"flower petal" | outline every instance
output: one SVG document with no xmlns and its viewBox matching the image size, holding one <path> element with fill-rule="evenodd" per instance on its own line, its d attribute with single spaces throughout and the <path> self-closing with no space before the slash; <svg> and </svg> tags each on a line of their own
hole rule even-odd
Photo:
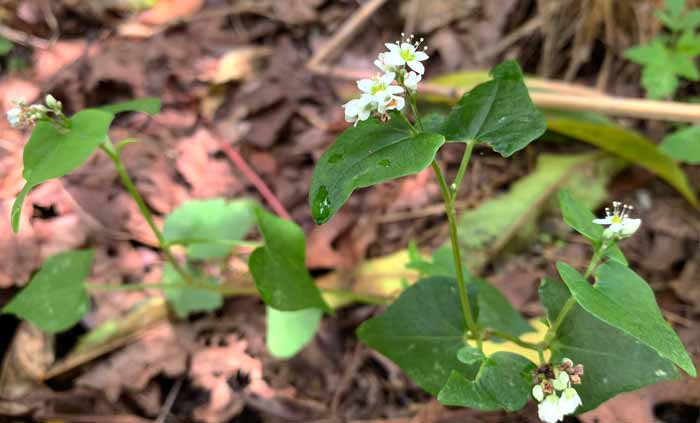
<svg viewBox="0 0 700 423">
<path fill-rule="evenodd" d="M 384 62 L 389 65 L 394 66 L 401 66 L 405 64 L 405 60 L 402 58 L 398 52 L 391 52 L 386 55 L 384 59 Z"/>
<path fill-rule="evenodd" d="M 419 74 L 423 74 L 425 70 L 424 65 L 418 61 L 414 60 L 407 63 L 409 67 L 410 68 Z"/>
<path fill-rule="evenodd" d="M 605 217 L 607 218 L 599 219 L 594 219 L 593 222 L 594 223 L 602 225 L 608 225 L 612 224 L 612 222 L 611 217 Z"/>
<path fill-rule="evenodd" d="M 398 44 L 392 43 L 385 43 L 385 45 L 390 52 L 399 54 L 401 49 Z"/>
<path fill-rule="evenodd" d="M 357 85 L 360 90 L 366 93 L 370 93 L 375 82 L 371 79 L 362 79 L 357 81 Z"/>
<path fill-rule="evenodd" d="M 414 59 L 418 61 L 423 61 L 428 59 L 430 57 L 423 51 L 417 51 L 415 54 Z"/>
</svg>

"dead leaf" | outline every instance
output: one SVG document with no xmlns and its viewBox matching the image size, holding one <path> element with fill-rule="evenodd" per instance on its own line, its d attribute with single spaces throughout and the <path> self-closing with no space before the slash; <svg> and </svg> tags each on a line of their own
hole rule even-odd
<svg viewBox="0 0 700 423">
<path fill-rule="evenodd" d="M 152 8 L 141 13 L 134 18 L 119 27 L 118 32 L 121 36 L 126 36 L 142 38 L 147 38 L 161 31 L 163 26 L 196 13 L 204 5 L 204 0 L 158 0 Z"/>
<path fill-rule="evenodd" d="M 117 401 L 123 390 L 127 389 L 136 392 L 144 390 L 150 380 L 161 372 L 170 377 L 175 377 L 183 373 L 186 368 L 187 348 L 180 332 L 176 333 L 172 325 L 164 323 L 147 331 L 139 341 L 124 348 L 98 364 L 76 379 L 76 384 L 100 390 L 113 402 Z"/>
<path fill-rule="evenodd" d="M 261 59 L 268 56 L 271 52 L 270 48 L 249 46 L 247 47 L 237 48 L 226 53 L 218 59 L 205 59 L 196 65 L 200 71 L 199 80 L 210 82 L 217 84 L 221 84 L 232 81 L 238 81 L 252 76 Z"/>
<path fill-rule="evenodd" d="M 74 62 L 84 55 L 92 56 L 98 52 L 97 44 L 91 45 L 89 51 L 85 51 L 88 47 L 87 42 L 83 39 L 66 41 L 58 41 L 47 49 L 41 50 L 36 50 L 34 58 L 35 62 L 34 68 L 36 79 L 41 82 L 47 82 L 63 68 L 68 65 Z"/>
<path fill-rule="evenodd" d="M 202 348 L 193 354 L 190 375 L 194 384 L 205 389 L 210 392 L 209 402 L 205 405 L 199 407 L 194 410 L 194 416 L 199 420 L 211 423 L 226 421 L 240 412 L 244 405 L 244 399 L 241 393 L 252 394 L 267 398 L 273 397 L 274 393 L 264 380 L 262 374 L 262 364 L 260 360 L 251 356 L 246 352 L 247 341 L 239 338 L 235 335 L 227 335 L 211 346 Z"/>
<path fill-rule="evenodd" d="M 0 415 L 17 415 L 24 414 L 44 403 L 43 399 L 31 397 L 47 389 L 39 382 L 48 368 L 54 362 L 53 336 L 45 334 L 39 329 L 23 321 L 16 332 L 9 349 L 4 357 L 0 379 Z"/>
<path fill-rule="evenodd" d="M 700 311 L 700 257 L 697 253 L 694 258 L 687 260 L 682 271 L 678 278 L 671 282 L 670 285 L 678 297 L 690 304 L 691 304 L 696 311 Z"/>
<path fill-rule="evenodd" d="M 327 269 L 342 268 L 346 268 L 350 266 L 350 257 L 340 254 L 333 245 L 339 236 L 355 223 L 355 218 L 352 213 L 341 211 L 331 220 L 325 225 L 315 226 L 309 235 L 307 241 L 306 263 L 309 268 L 314 269 L 323 268 Z"/>
<path fill-rule="evenodd" d="M 230 164 L 225 159 L 215 158 L 214 154 L 219 150 L 219 142 L 207 129 L 199 129 L 194 135 L 179 142 L 176 148 L 177 153 L 176 168 L 192 188 L 191 195 L 196 198 L 205 198 L 225 196 L 232 196 L 242 190 L 242 186 L 234 176 Z"/>
<path fill-rule="evenodd" d="M 38 268 L 41 262 L 40 246 L 30 225 L 26 213 L 21 216 L 21 231 L 17 234 L 13 233 L 10 226 L 10 209 L 13 201 L 0 201 L 0 249 L 3 253 L 0 257 L 0 288 L 6 288 L 15 285 L 22 286 L 28 282 L 33 271 Z"/>
</svg>

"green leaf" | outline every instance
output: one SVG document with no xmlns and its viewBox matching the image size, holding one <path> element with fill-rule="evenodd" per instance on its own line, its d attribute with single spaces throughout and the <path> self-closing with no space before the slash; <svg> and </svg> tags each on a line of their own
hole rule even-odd
<svg viewBox="0 0 700 423">
<path fill-rule="evenodd" d="M 660 150 L 676 160 L 695 165 L 700 164 L 700 126 L 691 126 L 677 131 L 665 137 L 659 146 Z"/>
<path fill-rule="evenodd" d="M 657 39 L 655 39 L 650 43 L 628 48 L 623 54 L 626 59 L 639 64 L 647 66 L 668 66 L 668 60 L 669 52 L 664 43 Z"/>
<path fill-rule="evenodd" d="M 604 229 L 601 225 L 592 222 L 596 218 L 586 206 L 573 197 L 569 190 L 562 190 L 559 194 L 559 202 L 563 217 L 566 224 L 590 240 L 597 242 L 601 240 Z"/>
<path fill-rule="evenodd" d="M 692 57 L 694 57 L 700 54 L 700 34 L 696 34 L 694 30 L 685 30 L 679 39 L 676 48 L 679 52 L 684 53 Z M 700 19 L 700 11 L 696 10 L 693 12 L 699 12 L 695 15 Z"/>
<path fill-rule="evenodd" d="M 589 143 L 629 161 L 642 166 L 663 179 L 681 193 L 694 207 L 698 207 L 698 200 L 695 193 L 689 184 L 685 174 L 672 158 L 663 153 L 650 141 L 636 132 L 618 127 L 599 125 L 568 119 L 550 119 L 547 124 L 552 131 Z"/>
<path fill-rule="evenodd" d="M 4 37 L 0 36 L 0 56 L 4 56 L 8 54 L 14 48 L 14 44 Z"/>
<path fill-rule="evenodd" d="M 255 213 L 256 203 L 251 200 L 241 200 L 229 201 L 219 198 L 204 200 L 192 200 L 184 203 L 167 216 L 163 229 L 163 236 L 168 243 L 188 245 L 187 252 L 189 257 L 197 259 L 210 259 L 227 257 L 231 252 L 236 242 L 245 237 L 255 224 Z"/>
<path fill-rule="evenodd" d="M 604 322 L 621 330 L 657 351 L 662 356 L 672 361 L 693 377 L 696 377 L 696 370 L 681 341 L 671 327 L 664 319 L 657 305 L 654 294 L 646 282 L 627 267 L 614 261 L 610 261 L 599 268 L 597 272 L 597 283 L 592 287 L 573 267 L 561 262 L 557 263 L 558 272 L 576 300 L 585 310 Z"/>
<path fill-rule="evenodd" d="M 305 265 L 305 239 L 303 231 L 293 222 L 282 219 L 258 207 L 256 213 L 259 228 L 265 240 L 265 245 L 257 248 L 249 257 L 249 268 L 261 297 L 266 304 L 281 311 L 293 311 L 310 308 L 330 309 L 323 299 Z"/>
<path fill-rule="evenodd" d="M 391 120 L 387 123 L 382 123 L 374 117 L 362 122 L 355 127 L 350 127 L 340 135 L 336 141 L 321 157 L 315 167 L 309 194 L 309 199 L 313 217 L 317 224 L 324 223 L 332 217 L 347 200 L 355 189 L 369 186 L 419 172 L 431 164 L 439 147 L 444 144 L 444 137 L 438 134 L 424 133 L 413 135 L 398 113 L 391 113 Z"/>
<path fill-rule="evenodd" d="M 197 286 L 190 286 L 184 281 L 180 275 L 170 263 L 166 263 L 163 270 L 162 283 L 167 286 L 162 288 L 166 297 L 179 317 L 185 318 L 192 313 L 217 310 L 223 303 L 223 296 L 217 289 L 217 284 L 215 278 L 204 277 L 201 273 L 197 272 L 191 267 L 187 269 L 197 282 Z"/>
<path fill-rule="evenodd" d="M 552 362 L 559 363 L 564 358 L 569 358 L 576 364 L 580 363 L 584 365 L 585 371 L 581 384 L 575 387 L 583 403 L 575 412 L 582 413 L 595 408 L 605 401 L 622 392 L 633 391 L 660 381 L 679 378 L 679 371 L 670 361 L 661 357 L 652 349 L 623 332 L 594 317 L 577 304 L 569 312 L 557 331 L 557 335 L 551 346 Z M 565 285 L 559 281 L 545 278 L 542 282 L 539 291 L 541 301 L 547 310 L 548 319 L 553 322 L 570 295 Z"/>
<path fill-rule="evenodd" d="M 90 271 L 94 254 L 92 250 L 62 252 L 52 256 L 45 260 L 40 270 L 36 273 L 27 286 L 20 291 L 3 309 L 3 313 L 10 313 L 29 321 L 44 331 L 50 333 L 61 332 L 75 325 L 89 309 L 90 303 L 85 287 L 85 280 Z"/>
<path fill-rule="evenodd" d="M 647 96 L 653 99 L 661 99 L 670 97 L 675 93 L 679 82 L 673 68 L 668 63 L 663 65 L 655 65 L 647 66 L 643 69 L 641 82 L 647 92 Z"/>
<path fill-rule="evenodd" d="M 132 100 L 99 107 L 99 110 L 113 114 L 117 114 L 123 112 L 140 112 L 152 115 L 160 114 L 161 106 L 161 102 L 159 98 L 153 97 L 146 97 Z"/>
<path fill-rule="evenodd" d="M 531 331 L 532 328 L 519 312 L 515 310 L 503 294 L 486 280 L 473 277 L 471 274 L 465 273 L 466 282 L 469 288 L 468 292 L 470 303 L 474 300 L 475 295 L 477 299 L 476 304 L 471 304 L 473 309 L 478 311 L 478 324 L 518 336 Z M 433 255 L 433 261 L 429 262 L 418 255 L 417 251 L 410 252 L 411 260 L 406 267 L 418 270 L 422 276 L 447 276 L 456 279 L 456 272 L 451 248 L 448 244 L 436 250 Z"/>
<path fill-rule="evenodd" d="M 477 349 L 469 346 L 465 346 L 460 348 L 457 354 L 458 360 L 463 363 L 469 365 L 477 364 L 481 364 L 486 358 L 482 352 Z"/>
<path fill-rule="evenodd" d="M 522 149 L 544 133 L 546 124 L 543 116 L 532 103 L 519 66 L 513 61 L 505 61 L 492 70 L 493 80 L 481 84 L 464 95 L 450 113 L 440 131 L 450 141 L 466 141 L 474 140 L 488 144 L 503 156 L 507 157 Z"/>
<path fill-rule="evenodd" d="M 700 78 L 700 74 L 698 70 L 694 60 L 686 54 L 681 52 L 671 52 L 671 60 L 670 64 L 673 68 L 677 75 L 681 76 L 692 81 L 696 81 Z"/>
<path fill-rule="evenodd" d="M 435 396 L 445 384 L 453 371 L 473 377 L 477 370 L 476 366 L 469 366 L 459 361 L 457 357 L 458 351 L 466 345 L 465 336 L 467 330 L 461 308 L 455 280 L 447 277 L 431 277 L 419 281 L 405 290 L 395 302 L 389 306 L 383 314 L 366 321 L 358 328 L 357 334 L 361 341 L 391 359 L 418 385 Z"/>
<path fill-rule="evenodd" d="M 280 311 L 268 306 L 267 309 L 267 333 L 266 340 L 268 349 L 272 356 L 279 358 L 289 358 L 293 356 L 312 340 L 316 333 L 320 324 L 322 314 L 321 310 L 314 308 L 292 311 Z"/>
<path fill-rule="evenodd" d="M 113 115 L 102 111 L 91 109 L 86 109 L 71 117 L 69 130 L 59 129 L 49 122 L 38 122 L 32 133 L 31 137 L 24 150 L 24 163 L 23 176 L 26 181 L 25 186 L 13 205 L 11 214 L 13 231 L 17 232 L 19 228 L 19 220 L 24 199 L 31 188 L 50 179 L 61 177 L 79 167 L 91 156 L 94 151 L 106 138 Z"/>
<path fill-rule="evenodd" d="M 491 410 L 504 409 L 512 412 L 522 409 L 529 399 L 532 386 L 532 373 L 536 366 L 525 357 L 509 352 L 496 352 L 484 361 L 474 381 L 466 378 L 458 372 L 453 371 L 447 383 L 438 394 L 438 400 L 444 405 L 469 407 L 484 410 Z"/>
</svg>

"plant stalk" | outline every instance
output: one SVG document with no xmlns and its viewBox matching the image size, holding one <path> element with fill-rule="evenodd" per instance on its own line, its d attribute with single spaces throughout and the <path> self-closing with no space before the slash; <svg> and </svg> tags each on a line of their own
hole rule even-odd
<svg viewBox="0 0 700 423">
<path fill-rule="evenodd" d="M 189 285 L 195 284 L 193 279 L 184 269 L 176 259 L 162 233 L 155 223 L 153 216 L 145 201 L 138 191 L 133 181 L 130 177 L 118 153 L 108 139 L 99 146 L 110 158 L 113 162 L 123 184 L 132 198 L 136 202 L 140 212 L 148 224 L 158 241 L 160 247 L 166 259 L 185 282 Z"/>
<path fill-rule="evenodd" d="M 441 169 L 436 159 L 431 164 L 439 183 L 445 205 L 445 211 L 447 216 L 453 256 L 457 278 L 457 282 L 461 304 L 466 323 L 470 331 L 476 340 L 479 350 L 482 350 L 482 341 L 479 333 L 479 329 L 470 306 L 466 287 L 459 245 L 456 219 L 456 215 L 453 198 L 447 185 Z"/>
</svg>

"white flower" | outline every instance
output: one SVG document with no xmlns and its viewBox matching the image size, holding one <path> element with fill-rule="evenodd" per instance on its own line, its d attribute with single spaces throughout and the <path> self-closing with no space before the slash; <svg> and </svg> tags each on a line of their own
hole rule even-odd
<svg viewBox="0 0 700 423">
<path fill-rule="evenodd" d="M 403 109 L 405 105 L 405 100 L 403 97 L 393 94 L 392 91 L 386 90 L 375 96 L 377 103 L 377 109 L 379 113 L 384 114 L 390 110 L 397 110 L 399 111 Z"/>
<path fill-rule="evenodd" d="M 574 388 L 568 388 L 563 392 L 561 397 L 559 400 L 559 409 L 561 413 L 565 415 L 570 414 L 574 412 L 578 406 L 582 405 L 582 401 L 577 392 Z"/>
<path fill-rule="evenodd" d="M 410 71 L 404 78 L 404 84 L 408 90 L 412 91 L 416 91 L 418 83 L 419 83 L 422 78 L 421 75 L 418 74 L 412 71 Z"/>
<path fill-rule="evenodd" d="M 374 61 L 374 65 L 384 72 L 394 72 L 396 71 L 396 67 L 386 63 L 386 57 L 388 54 L 388 52 L 383 52 L 378 55 L 378 58 Z"/>
<path fill-rule="evenodd" d="M 385 55 L 383 62 L 388 65 L 398 67 L 406 64 L 409 68 L 422 75 L 425 70 L 423 64 L 419 62 L 428 60 L 429 56 L 423 51 L 417 51 L 417 49 L 423 41 L 422 37 L 417 43 L 412 43 L 414 36 L 412 35 L 400 42 L 392 43 L 386 43 L 385 45 L 389 50 L 388 54 Z"/>
<path fill-rule="evenodd" d="M 345 110 L 345 120 L 348 122 L 352 122 L 356 126 L 359 121 L 363 121 L 369 118 L 370 115 L 376 107 L 376 102 L 373 95 L 368 94 L 363 94 L 360 98 L 351 100 L 343 106 Z"/>
<path fill-rule="evenodd" d="M 606 208 L 606 217 L 602 219 L 594 219 L 592 222 L 603 225 L 608 225 L 608 227 L 604 233 L 605 238 L 626 238 L 635 233 L 641 224 L 641 219 L 633 219 L 629 217 L 629 212 L 634 208 L 631 206 L 622 204 L 622 203 L 615 201 L 613 204 L 613 209 L 611 213 L 610 208 Z"/>
<path fill-rule="evenodd" d="M 401 93 L 403 92 L 403 88 L 397 85 L 391 85 L 395 78 L 395 73 L 391 72 L 388 72 L 380 76 L 375 77 L 371 79 L 364 79 L 357 81 L 358 88 L 363 92 L 374 96 L 377 98 L 384 98 L 387 93 L 392 95 Z"/>
<path fill-rule="evenodd" d="M 559 404 L 559 399 L 556 394 L 550 394 L 543 401 L 538 404 L 538 415 L 541 420 L 548 423 L 555 423 L 563 419 L 563 414 L 560 409 Z"/>
<path fill-rule="evenodd" d="M 534 398 L 539 402 L 541 402 L 544 398 L 544 393 L 541 384 L 536 384 L 538 385 L 533 386 L 532 393 L 533 398 Z"/>
<path fill-rule="evenodd" d="M 22 109 L 19 107 L 15 107 L 6 112 L 6 117 L 10 124 L 14 128 L 19 128 L 22 124 Z"/>
</svg>

